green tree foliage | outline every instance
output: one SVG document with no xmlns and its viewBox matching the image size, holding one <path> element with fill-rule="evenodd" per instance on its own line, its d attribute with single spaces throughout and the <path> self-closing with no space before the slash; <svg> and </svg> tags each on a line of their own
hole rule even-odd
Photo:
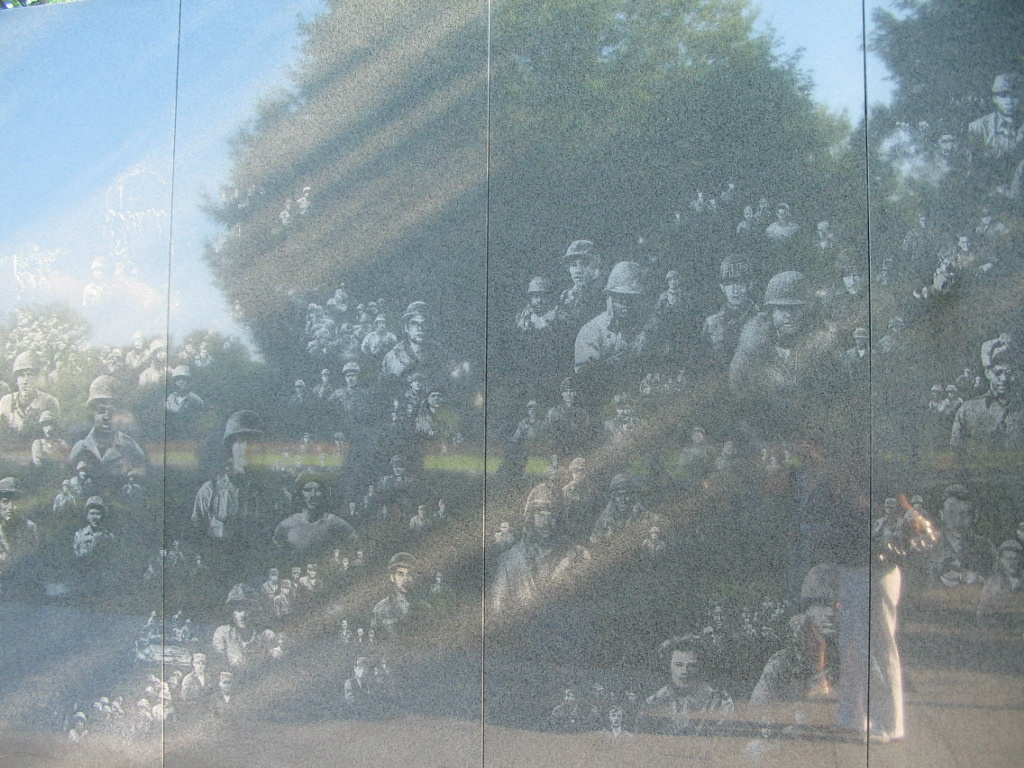
<svg viewBox="0 0 1024 768">
<path fill-rule="evenodd" d="M 886 64 L 896 84 L 892 110 L 878 116 L 898 120 L 926 121 L 956 132 L 964 131 L 968 121 L 991 109 L 989 97 L 994 75 L 1005 71 L 1024 71 L 1024 11 L 1017 0 L 898 0 L 893 10 L 875 9 L 870 45 Z"/>
<path fill-rule="evenodd" d="M 268 360 L 294 368 L 304 361 L 298 340 L 307 302 L 324 300 L 343 280 L 350 294 L 366 300 L 383 295 L 393 316 L 412 300 L 425 299 L 439 307 L 450 338 L 481 338 L 485 284 L 493 287 L 491 316 L 505 320 L 521 297 L 529 273 L 556 275 L 557 258 L 571 239 L 588 236 L 613 250 L 625 248 L 638 232 L 658 229 L 701 188 L 717 189 L 732 181 L 748 200 L 763 194 L 791 203 L 809 228 L 820 218 L 842 219 L 856 232 L 863 215 L 861 155 L 844 119 L 829 114 L 812 100 L 810 82 L 793 59 L 776 54 L 773 38 L 754 33 L 754 11 L 746 0 L 508 0 L 495 4 L 491 20 L 481 3 L 338 2 L 303 28 L 304 46 L 288 91 L 268 98 L 234 140 L 235 165 L 223 199 L 207 207 L 225 227 L 225 239 L 206 253 L 223 290 L 249 325 Z M 309 185 L 309 211 L 282 224 L 281 211 Z"/>
</svg>

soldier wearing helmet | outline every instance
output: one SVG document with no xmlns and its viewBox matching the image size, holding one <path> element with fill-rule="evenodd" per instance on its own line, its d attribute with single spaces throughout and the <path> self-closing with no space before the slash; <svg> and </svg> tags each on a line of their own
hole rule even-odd
<svg viewBox="0 0 1024 768">
<path fill-rule="evenodd" d="M 227 420 L 222 443 L 224 462 L 216 477 L 202 484 L 196 494 L 191 520 L 196 527 L 204 529 L 209 539 L 220 542 L 247 538 L 243 535 L 244 527 L 259 524 L 259 494 L 255 484 L 250 482 L 246 474 L 248 462 L 248 445 L 260 439 L 264 430 L 259 416 L 251 410 L 242 410 L 231 415 Z"/>
<path fill-rule="evenodd" d="M 641 484 L 638 478 L 629 474 L 621 473 L 614 476 L 609 487 L 609 503 L 597 518 L 590 536 L 590 543 L 595 545 L 608 542 L 629 525 L 635 525 L 648 531 L 653 520 L 641 502 Z"/>
<path fill-rule="evenodd" d="M 575 345 L 575 372 L 598 385 L 593 390 L 598 391 L 622 378 L 624 373 L 639 374 L 643 372 L 638 366 L 648 356 L 650 349 L 649 338 L 654 330 L 645 312 L 642 267 L 635 262 L 625 261 L 615 265 L 609 274 L 605 290 L 606 298 L 606 310 L 584 324 L 577 335 Z"/>
<path fill-rule="evenodd" d="M 387 317 L 383 314 L 377 314 L 373 321 L 373 328 L 363 339 L 360 348 L 363 354 L 375 360 L 379 360 L 398 343 L 398 338 L 387 329 Z"/>
<path fill-rule="evenodd" d="M 730 389 L 744 407 L 744 416 L 749 426 L 758 425 L 762 438 L 786 437 L 807 427 L 808 408 L 821 403 L 836 386 L 837 351 L 830 337 L 815 331 L 811 323 L 809 286 L 803 272 L 786 271 L 772 277 L 765 291 L 765 309 L 750 319 L 743 328 L 729 371 Z"/>
<path fill-rule="evenodd" d="M 568 271 L 573 284 L 560 294 L 559 303 L 560 307 L 569 317 L 575 328 L 602 310 L 604 302 L 602 292 L 602 257 L 591 240 L 576 240 L 570 244 L 562 260 Z"/>
<path fill-rule="evenodd" d="M 751 694 L 750 703 L 756 705 L 763 705 L 786 700 L 801 700 L 828 695 L 835 684 L 838 670 L 836 641 L 837 635 L 836 609 L 837 605 L 837 569 L 834 565 L 822 564 L 811 569 L 803 580 L 800 597 L 804 612 L 793 616 L 789 623 L 791 633 L 789 644 L 770 658 L 763 669 L 761 677 Z"/>
<path fill-rule="evenodd" d="M 528 305 L 521 310 L 516 319 L 516 327 L 525 334 L 541 334 L 548 337 L 552 331 L 558 331 L 564 328 L 568 323 L 569 317 L 565 310 L 558 306 L 551 284 L 545 277 L 534 277 L 530 282 L 527 290 L 528 298 Z"/>
<path fill-rule="evenodd" d="M 119 491 L 130 471 L 144 473 L 147 462 L 145 454 L 135 440 L 114 425 L 114 416 L 120 399 L 116 380 L 107 374 L 96 378 L 90 386 L 87 404 L 93 413 L 94 425 L 87 435 L 72 447 L 68 462 L 73 466 L 83 459 L 92 462 L 94 469 L 94 477 L 101 492 L 112 495 Z"/>
<path fill-rule="evenodd" d="M 724 296 L 725 300 L 719 311 L 705 319 L 700 336 L 710 345 L 715 360 L 725 367 L 732 360 L 742 329 L 748 320 L 759 312 L 759 307 L 747 296 L 751 286 L 751 268 L 740 256 L 730 255 L 723 260 L 720 270 L 721 279 L 719 287 Z"/>
<path fill-rule="evenodd" d="M 166 399 L 165 409 L 169 417 L 169 428 L 172 424 L 179 426 L 192 419 L 204 409 L 205 404 L 201 397 L 191 390 L 192 375 L 190 365 L 179 365 L 172 370 L 171 375 L 173 389 Z"/>
<path fill-rule="evenodd" d="M 28 438 L 33 437 L 39 422 L 39 416 L 46 410 L 60 417 L 60 405 L 57 398 L 38 389 L 39 362 L 34 352 L 22 352 L 14 359 L 13 372 L 17 389 L 0 398 L 0 422 L 5 432 Z"/>
<path fill-rule="evenodd" d="M 556 530 L 557 500 L 546 483 L 534 488 L 529 495 L 524 509 L 524 534 L 501 557 L 496 567 L 490 595 L 491 606 L 495 614 L 528 607 L 542 599 L 544 593 L 568 560 L 569 543 Z"/>
</svg>

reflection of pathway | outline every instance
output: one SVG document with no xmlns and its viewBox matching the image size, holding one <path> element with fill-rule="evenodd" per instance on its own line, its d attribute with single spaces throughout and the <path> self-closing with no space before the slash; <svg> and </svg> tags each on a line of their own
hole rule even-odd
<svg viewBox="0 0 1024 768">
<path fill-rule="evenodd" d="M 776 766 L 788 768 L 888 768 L 898 766 L 997 768 L 1019 764 L 1024 749 L 1021 638 L 1007 631 L 976 630 L 969 619 L 976 596 L 969 591 L 926 590 L 913 601 L 903 626 L 901 641 L 907 682 L 907 739 L 901 743 L 869 746 L 833 729 L 835 701 L 826 700 L 803 706 L 800 718 L 789 704 L 766 714 L 791 729 L 775 728 L 772 739 L 759 738 L 764 713 L 739 703 L 735 719 L 716 736 L 700 738 L 645 734 L 615 742 L 604 733 L 558 734 L 503 725 L 486 726 L 481 753 L 481 729 L 473 705 L 451 708 L 453 695 L 469 704 L 479 691 L 472 684 L 444 688 L 455 679 L 443 671 L 444 660 L 417 676 L 414 713 L 382 721 L 340 720 L 328 708 L 297 717 L 265 716 L 251 722 L 242 720 L 210 741 L 188 733 L 167 742 L 167 765 L 224 768 L 299 764 L 313 768 L 343 764 L 401 765 L 410 768 L 448 766 L 551 768 L 618 766 Z M 11 683 L 0 704 L 0 720 L 8 724 L 0 735 L 0 766 L 113 764 L 100 742 L 83 743 L 71 752 L 60 739 L 34 731 L 22 712 L 13 720 L 11 708 L 29 707 L 29 689 L 51 690 L 58 684 L 107 688 L 113 669 L 84 647 L 101 641 L 117 647 L 137 629 L 138 617 L 98 621 L 83 611 L 47 608 L 31 611 L 9 604 L 0 608 L 0 646 Z M 533 701 L 539 693 L 524 676 L 524 690 L 506 692 Z M 316 689 L 319 673 L 311 671 L 301 680 Z M 441 716 L 437 702 L 460 715 Z M 475 664 L 466 656 L 457 666 L 469 669 Z M 147 764 L 136 750 L 131 765 Z M 13 721 L 24 730 L 11 731 Z"/>
</svg>

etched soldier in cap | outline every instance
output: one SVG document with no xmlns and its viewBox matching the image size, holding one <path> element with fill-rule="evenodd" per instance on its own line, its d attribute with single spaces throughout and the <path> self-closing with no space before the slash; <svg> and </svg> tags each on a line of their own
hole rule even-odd
<svg viewBox="0 0 1024 768">
<path fill-rule="evenodd" d="M 391 591 L 389 595 L 378 602 L 373 609 L 371 628 L 382 633 L 391 641 L 400 637 L 412 622 L 423 615 L 431 607 L 426 602 L 415 598 L 412 594 L 419 567 L 417 559 L 409 553 L 400 552 L 392 556 L 388 564 L 388 579 L 391 585 Z"/>
<path fill-rule="evenodd" d="M 72 549 L 76 558 L 93 558 L 106 552 L 113 542 L 113 534 L 101 524 L 107 512 L 107 508 L 101 496 L 92 496 L 86 502 L 85 509 L 87 525 L 75 532 L 72 544 Z"/>
<path fill-rule="evenodd" d="M 432 331 L 432 318 L 427 303 L 420 301 L 410 303 L 402 317 L 404 338 L 400 341 L 384 356 L 381 367 L 381 378 L 386 384 L 401 385 L 414 373 L 422 373 L 428 381 L 439 384 L 447 380 L 455 370 L 448 353 L 430 338 Z"/>
<path fill-rule="evenodd" d="M 567 377 L 563 379 L 560 385 L 560 394 L 562 402 L 549 410 L 546 419 L 546 430 L 550 440 L 552 453 L 559 457 L 577 456 L 585 454 L 592 435 L 592 420 L 587 410 L 577 404 L 577 388 L 573 380 Z"/>
</svg>

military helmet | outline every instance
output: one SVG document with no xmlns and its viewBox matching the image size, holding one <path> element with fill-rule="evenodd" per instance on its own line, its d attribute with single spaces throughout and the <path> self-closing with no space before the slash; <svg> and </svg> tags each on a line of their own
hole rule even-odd
<svg viewBox="0 0 1024 768">
<path fill-rule="evenodd" d="M 566 377 L 560 382 L 560 386 L 559 388 L 560 392 L 572 391 L 576 391 L 576 387 L 571 377 Z"/>
<path fill-rule="evenodd" d="M 600 258 L 598 254 L 594 251 L 594 243 L 589 240 L 576 240 L 571 243 L 563 257 L 563 261 L 573 261 L 579 258 L 592 259 Z"/>
<path fill-rule="evenodd" d="M 804 578 L 801 588 L 800 597 L 801 601 L 815 600 L 836 603 L 838 591 L 838 570 L 834 564 L 823 563 L 812 567 Z"/>
<path fill-rule="evenodd" d="M 39 371 L 39 365 L 38 359 L 34 352 L 26 351 L 17 355 L 14 361 L 13 368 L 13 373 L 16 377 L 21 371 Z"/>
<path fill-rule="evenodd" d="M 346 374 L 349 372 L 355 372 L 357 373 L 361 371 L 361 367 L 358 363 L 354 361 L 350 361 L 345 364 L 342 369 L 342 375 Z"/>
<path fill-rule="evenodd" d="M 0 480 L 0 496 L 9 497 L 20 497 L 22 493 L 17 481 L 14 477 L 7 477 Z"/>
<path fill-rule="evenodd" d="M 623 491 L 628 491 L 639 490 L 640 486 L 639 480 L 633 475 L 625 473 L 621 473 L 614 476 L 608 489 L 612 493 Z"/>
<path fill-rule="evenodd" d="M 107 375 L 101 375 L 94 379 L 89 388 L 87 405 L 91 406 L 100 400 L 110 401 L 118 400 L 117 391 L 117 383 L 113 376 Z"/>
<path fill-rule="evenodd" d="M 98 495 L 89 497 L 85 505 L 85 510 L 87 511 L 91 509 L 98 509 L 105 513 L 107 511 L 107 507 L 102 497 Z"/>
<path fill-rule="evenodd" d="M 417 558 L 412 554 L 405 552 L 398 552 L 390 558 L 387 568 L 390 573 L 400 568 L 406 568 L 412 570 L 418 569 L 419 565 Z"/>
<path fill-rule="evenodd" d="M 869 333 L 867 329 L 862 327 L 854 329 L 853 336 L 854 339 L 869 339 Z"/>
<path fill-rule="evenodd" d="M 294 486 L 296 490 L 301 492 L 305 485 L 312 482 L 317 483 L 325 496 L 330 496 L 332 490 L 327 476 L 322 473 L 309 470 L 300 472 L 295 481 Z"/>
<path fill-rule="evenodd" d="M 403 314 L 402 320 L 405 322 L 415 317 L 425 318 L 428 314 L 429 308 L 426 302 L 420 301 L 414 301 L 409 304 Z"/>
<path fill-rule="evenodd" d="M 531 279 L 527 292 L 528 294 L 541 293 L 550 293 L 552 290 L 550 283 L 545 277 L 538 276 Z"/>
<path fill-rule="evenodd" d="M 554 497 L 551 491 L 546 484 L 540 484 L 533 488 L 529 494 L 525 506 L 525 513 L 529 515 L 538 510 L 544 510 L 550 512 L 554 510 Z"/>
<path fill-rule="evenodd" d="M 182 378 L 191 378 L 191 368 L 187 365 L 181 365 L 174 368 L 171 373 L 172 380 Z"/>
<path fill-rule="evenodd" d="M 992 93 L 1014 92 L 1020 90 L 1021 82 L 1021 75 L 1018 73 L 1003 73 L 995 76 L 992 87 Z"/>
<path fill-rule="evenodd" d="M 643 293 L 642 278 L 642 268 L 636 262 L 624 261 L 616 264 L 609 274 L 605 288 L 605 292 L 614 293 L 638 295 Z"/>
<path fill-rule="evenodd" d="M 778 306 L 797 305 L 803 305 L 807 303 L 807 282 L 803 273 L 798 271 L 786 271 L 777 274 L 770 279 L 765 292 L 765 304 Z"/>
<path fill-rule="evenodd" d="M 254 589 L 246 583 L 237 583 L 230 589 L 225 603 L 230 606 L 243 606 L 255 604 L 257 601 L 257 596 Z"/>
<path fill-rule="evenodd" d="M 39 420 L 38 420 L 40 425 L 47 424 L 47 423 L 51 424 L 56 423 L 57 419 L 55 415 L 51 410 L 45 410 L 40 413 Z"/>
<path fill-rule="evenodd" d="M 730 254 L 722 261 L 720 269 L 721 283 L 724 285 L 736 283 L 745 283 L 749 282 L 751 270 L 749 265 L 741 256 Z"/>
<path fill-rule="evenodd" d="M 844 248 L 839 251 L 836 257 L 835 264 L 836 269 L 841 273 L 846 274 L 850 274 L 854 273 L 859 274 L 865 269 L 866 265 L 857 256 L 853 249 Z"/>
<path fill-rule="evenodd" d="M 264 428 L 261 419 L 253 410 L 242 410 L 234 413 L 227 420 L 223 439 L 225 443 L 236 437 L 256 438 L 263 434 Z"/>
</svg>

